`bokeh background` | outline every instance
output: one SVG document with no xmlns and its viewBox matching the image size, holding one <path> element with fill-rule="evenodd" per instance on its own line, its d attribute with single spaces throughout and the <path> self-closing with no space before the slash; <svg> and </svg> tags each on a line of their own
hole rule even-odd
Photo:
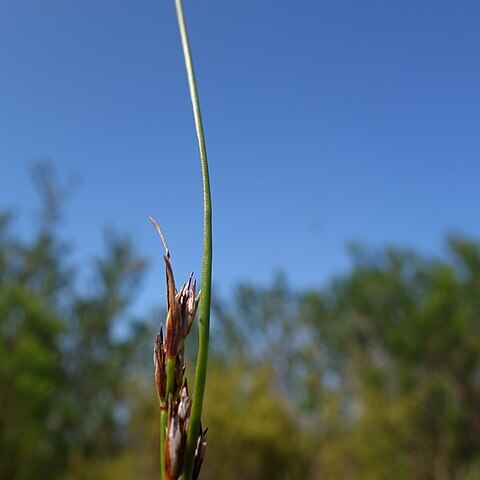
<svg viewBox="0 0 480 480">
<path fill-rule="evenodd" d="M 210 366 L 203 424 L 210 427 L 203 479 L 397 479 L 472 480 L 480 478 L 480 226 L 478 219 L 480 164 L 480 4 L 475 1 L 358 1 L 348 0 L 185 1 L 209 152 L 214 208 L 214 298 Z M 202 200 L 199 162 L 173 2 L 165 0 L 6 1 L 0 5 L 0 479 L 158 479 L 158 407 L 153 385 L 151 358 L 153 339 L 165 312 L 162 245 L 146 217 L 154 215 L 166 233 L 178 282 L 201 270 Z M 191 339 L 187 372 L 192 377 L 196 332 Z"/>
</svg>

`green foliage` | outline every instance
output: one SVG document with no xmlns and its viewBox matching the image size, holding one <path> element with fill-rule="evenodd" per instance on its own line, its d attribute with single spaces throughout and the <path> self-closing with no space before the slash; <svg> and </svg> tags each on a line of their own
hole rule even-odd
<svg viewBox="0 0 480 480">
<path fill-rule="evenodd" d="M 354 267 L 350 273 L 321 290 L 295 294 L 280 279 L 269 289 L 240 287 L 231 305 L 218 303 L 215 338 L 222 339 L 216 351 L 228 361 L 243 362 L 254 368 L 260 362 L 271 366 L 273 382 L 278 397 L 286 400 L 286 412 L 293 404 L 299 425 L 310 425 L 302 429 L 316 446 L 316 454 L 309 459 L 314 471 L 311 478 L 334 479 L 456 479 L 471 473 L 480 458 L 480 435 L 479 426 L 480 386 L 478 375 L 480 360 L 480 245 L 458 236 L 448 239 L 449 256 L 445 259 L 426 259 L 413 253 L 391 249 L 373 252 L 357 248 L 353 251 Z"/>
<path fill-rule="evenodd" d="M 303 292 L 292 291 L 283 277 L 276 278 L 271 286 L 239 285 L 230 300 L 216 298 L 212 328 L 212 350 L 203 420 L 210 432 L 202 479 L 251 479 L 440 480 L 475 480 L 480 474 L 480 244 L 458 236 L 448 239 L 448 256 L 433 260 L 414 253 L 389 249 L 377 252 L 355 248 L 352 271 L 321 289 Z M 151 358 L 155 327 L 144 319 L 133 320 L 128 313 L 145 265 L 127 239 L 107 235 L 106 251 L 93 262 L 89 277 L 71 261 L 70 251 L 57 234 L 61 214 L 58 199 L 63 197 L 47 169 L 36 174 L 44 206 L 30 240 L 14 234 L 12 214 L 0 214 L 0 480 L 28 480 L 41 475 L 52 480 L 158 479 L 158 400 L 154 391 Z M 88 284 L 80 288 L 78 278 L 88 278 Z"/>
<path fill-rule="evenodd" d="M 446 260 L 426 260 L 412 254 L 389 250 L 375 256 L 359 255 L 352 273 L 334 286 L 329 307 L 322 310 L 322 314 L 342 323 L 343 365 L 339 390 L 351 412 L 340 419 L 342 426 L 334 436 L 334 452 L 340 447 L 346 457 L 356 459 L 348 464 L 356 466 L 350 474 L 334 469 L 326 478 L 358 478 L 395 478 L 442 479 L 459 478 L 466 467 L 478 459 L 480 452 L 479 412 L 480 390 L 478 371 L 480 360 L 479 337 L 480 247 L 472 242 L 458 237 L 449 239 L 450 258 Z M 331 455 L 330 448 L 324 447 L 319 458 Z M 313 323 L 322 324 L 327 321 L 319 315 Z"/>
<path fill-rule="evenodd" d="M 305 434 L 297 421 L 294 413 L 278 395 L 272 383 L 271 368 L 266 365 L 251 369 L 244 366 L 226 367 L 219 363 L 213 362 L 209 371 L 209 382 L 205 405 L 205 421 L 211 433 L 208 438 L 208 450 L 203 473 L 205 479 L 228 478 L 234 479 L 256 478 L 275 480 L 305 478 L 309 468 L 308 455 L 311 451 Z"/>
<path fill-rule="evenodd" d="M 31 240 L 20 238 L 12 233 L 12 215 L 5 213 L 0 218 L 0 404 L 0 479 L 24 480 L 34 478 L 40 473 L 48 479 L 60 478 L 73 458 L 93 458 L 114 454 L 126 441 L 121 413 L 128 407 L 124 390 L 126 366 L 134 354 L 142 330 L 123 340 L 114 332 L 119 323 L 123 321 L 145 263 L 133 253 L 130 242 L 117 236 L 107 237 L 107 254 L 95 262 L 91 289 L 80 290 L 74 280 L 77 269 L 68 264 L 68 247 L 59 239 L 56 229 L 61 218 L 60 203 L 66 190 L 56 184 L 50 167 L 44 164 L 36 167 L 35 176 L 42 199 L 43 208 L 37 216 L 39 222 Z"/>
<path fill-rule="evenodd" d="M 1 386 L 0 405 L 0 478 L 30 479 L 34 477 L 35 472 L 40 470 L 53 479 L 58 470 L 57 454 L 54 449 L 61 431 L 60 419 L 52 406 L 60 394 L 62 375 L 60 366 L 59 337 L 63 326 L 61 322 L 48 308 L 43 300 L 19 284 L 3 283 L 0 287 L 0 336 L 0 382 Z"/>
</svg>

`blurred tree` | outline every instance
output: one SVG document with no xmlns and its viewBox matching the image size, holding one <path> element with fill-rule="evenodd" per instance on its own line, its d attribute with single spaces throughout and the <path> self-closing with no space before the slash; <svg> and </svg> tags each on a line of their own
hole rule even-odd
<svg viewBox="0 0 480 480">
<path fill-rule="evenodd" d="M 343 359 L 339 387 L 335 389 L 342 399 L 345 411 L 340 412 L 340 427 L 335 430 L 332 441 L 323 445 L 319 462 L 329 466 L 330 473 L 321 478 L 406 478 L 448 480 L 460 478 L 467 467 L 478 460 L 480 453 L 480 384 L 478 375 L 480 363 L 480 302 L 480 245 L 459 237 L 451 237 L 448 242 L 450 257 L 445 260 L 426 260 L 412 253 L 389 250 L 376 255 L 360 250 L 355 251 L 355 266 L 351 274 L 332 285 L 318 312 L 311 315 L 312 323 L 321 331 L 332 322 L 339 323 Z M 334 465 L 327 459 L 333 455 L 337 460 Z M 348 462 L 347 472 L 340 456 Z"/>
<path fill-rule="evenodd" d="M 103 259 L 96 259 L 91 291 L 85 294 L 78 294 L 72 299 L 68 332 L 65 336 L 65 343 L 68 347 L 65 351 L 64 358 L 68 381 L 67 395 L 65 399 L 68 406 L 69 438 L 78 454 L 95 457 L 113 453 L 125 443 L 123 424 L 127 421 L 128 408 L 125 392 L 127 382 L 126 373 L 137 345 L 137 338 L 130 332 L 129 336 L 123 339 L 114 331 L 121 321 L 125 321 L 124 314 L 130 303 L 144 265 L 143 261 L 135 257 L 130 244 L 124 240 L 116 237 L 109 237 L 107 244 L 107 252 Z"/>
<path fill-rule="evenodd" d="M 252 285 L 241 284 L 235 289 L 232 301 L 228 302 L 222 299 L 214 299 L 213 308 L 214 312 L 212 340 L 212 356 L 219 358 L 225 364 L 233 366 L 240 364 L 253 368 L 259 365 L 268 365 L 278 394 L 282 395 L 287 404 L 301 404 L 307 408 L 313 388 L 312 377 L 321 377 L 321 362 L 317 360 L 318 350 L 317 345 L 311 341 L 311 327 L 300 316 L 302 298 L 298 293 L 291 291 L 284 275 L 277 275 L 270 287 L 260 287 Z"/>
<path fill-rule="evenodd" d="M 61 338 L 66 328 L 65 320 L 59 315 L 58 307 L 62 293 L 66 291 L 71 277 L 69 269 L 63 262 L 65 246 L 57 241 L 54 231 L 59 212 L 58 201 L 64 192 L 54 186 L 49 165 L 43 164 L 34 168 L 33 175 L 42 198 L 44 207 L 39 216 L 38 230 L 34 239 L 27 243 L 12 234 L 12 214 L 7 212 L 1 215 L 0 228 L 0 381 L 2 387 L 0 395 L 0 479 L 32 479 L 37 471 L 42 471 L 51 478 L 56 478 L 66 462 L 66 451 L 63 440 L 63 420 L 61 408 L 54 407 L 61 396 L 65 378 L 62 368 Z"/>
<path fill-rule="evenodd" d="M 19 284 L 2 282 L 0 289 L 0 382 L 1 386 L 0 399 L 0 479 L 29 479 L 35 477 L 35 472 L 41 471 L 53 479 L 62 466 L 58 458 L 61 454 L 57 447 L 61 447 L 62 421 L 58 411 L 53 407 L 61 391 L 62 377 L 60 361 L 59 339 L 63 329 L 63 323 L 48 308 L 43 299 Z"/>
<path fill-rule="evenodd" d="M 111 235 L 107 239 L 107 254 L 96 260 L 90 289 L 79 289 L 74 279 L 79 269 L 69 265 L 68 248 L 59 238 L 57 231 L 62 205 L 70 189 L 58 186 L 50 164 L 36 165 L 33 175 L 44 206 L 37 216 L 39 221 L 30 241 L 12 234 L 12 215 L 4 212 L 0 217 L 0 385 L 0 478 L 21 480 L 35 478 L 40 471 L 48 479 L 59 478 L 69 462 L 75 459 L 111 455 L 126 442 L 124 428 L 127 412 L 127 396 L 124 391 L 126 367 L 135 353 L 139 337 L 145 334 L 145 328 L 135 328 L 122 339 L 116 330 L 125 317 L 146 262 L 134 254 L 130 240 Z"/>
<path fill-rule="evenodd" d="M 296 411 L 297 422 L 317 445 L 317 454 L 310 459 L 316 472 L 312 478 L 390 479 L 405 478 L 447 480 L 459 479 L 478 464 L 480 456 L 480 341 L 480 244 L 458 236 L 448 239 L 449 256 L 444 260 L 427 259 L 414 253 L 392 249 L 374 252 L 356 247 L 352 251 L 355 265 L 349 274 L 334 280 L 325 289 L 301 293 L 291 292 L 283 279 L 277 279 L 270 289 L 240 286 L 231 303 L 217 302 L 213 336 L 214 350 L 227 363 L 241 363 L 252 368 L 261 363 L 271 368 L 274 389 L 284 408 Z"/>
</svg>

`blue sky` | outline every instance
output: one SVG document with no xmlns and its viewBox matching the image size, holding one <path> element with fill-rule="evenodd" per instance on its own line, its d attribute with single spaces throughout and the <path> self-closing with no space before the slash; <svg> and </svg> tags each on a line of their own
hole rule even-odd
<svg viewBox="0 0 480 480">
<path fill-rule="evenodd" d="M 452 230 L 479 237 L 478 206 L 480 202 L 480 2 L 452 1 L 264 0 L 260 1 L 184 0 L 197 73 L 209 153 L 214 205 L 214 283 L 225 293 L 240 279 L 266 284 L 277 269 L 285 272 L 295 288 L 314 287 L 348 268 L 347 242 L 354 240 L 373 247 L 395 244 L 434 254 L 442 251 L 444 235 Z M 146 217 L 153 214 L 165 231 L 179 282 L 192 268 L 200 275 L 201 249 L 201 186 L 196 141 L 172 0 L 81 0 L 7 0 L 0 3 L 0 207 L 13 206 L 22 216 L 18 228 L 27 233 L 36 199 L 26 168 L 37 159 L 50 158 L 61 177 L 79 173 L 82 183 L 67 206 L 63 234 L 75 244 L 75 256 L 82 260 L 101 250 L 105 225 L 131 233 L 139 250 L 154 262 L 139 299 L 143 306 L 164 299 L 161 244 Z"/>
</svg>

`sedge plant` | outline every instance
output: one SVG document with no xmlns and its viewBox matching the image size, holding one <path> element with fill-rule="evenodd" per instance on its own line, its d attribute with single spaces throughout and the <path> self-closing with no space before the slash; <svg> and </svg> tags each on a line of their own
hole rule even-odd
<svg viewBox="0 0 480 480">
<path fill-rule="evenodd" d="M 200 293 L 196 294 L 196 283 L 192 274 L 180 290 L 176 289 L 174 276 L 168 247 L 161 229 L 154 219 L 150 218 L 161 238 L 165 251 L 164 259 L 166 269 L 167 315 L 165 325 L 165 335 L 162 325 L 157 335 L 154 348 L 155 381 L 160 405 L 160 466 L 161 480 L 194 480 L 198 478 L 206 447 L 206 433 L 201 424 L 201 417 L 206 380 L 209 342 L 209 329 L 211 294 L 212 244 L 211 196 L 206 148 L 195 76 L 189 42 L 181 0 L 175 0 L 175 4 L 181 39 L 199 149 L 203 186 L 203 253 L 201 287 Z M 185 377 L 184 352 L 185 340 L 192 326 L 198 307 L 199 313 L 199 342 L 193 394 L 190 394 Z"/>
</svg>

